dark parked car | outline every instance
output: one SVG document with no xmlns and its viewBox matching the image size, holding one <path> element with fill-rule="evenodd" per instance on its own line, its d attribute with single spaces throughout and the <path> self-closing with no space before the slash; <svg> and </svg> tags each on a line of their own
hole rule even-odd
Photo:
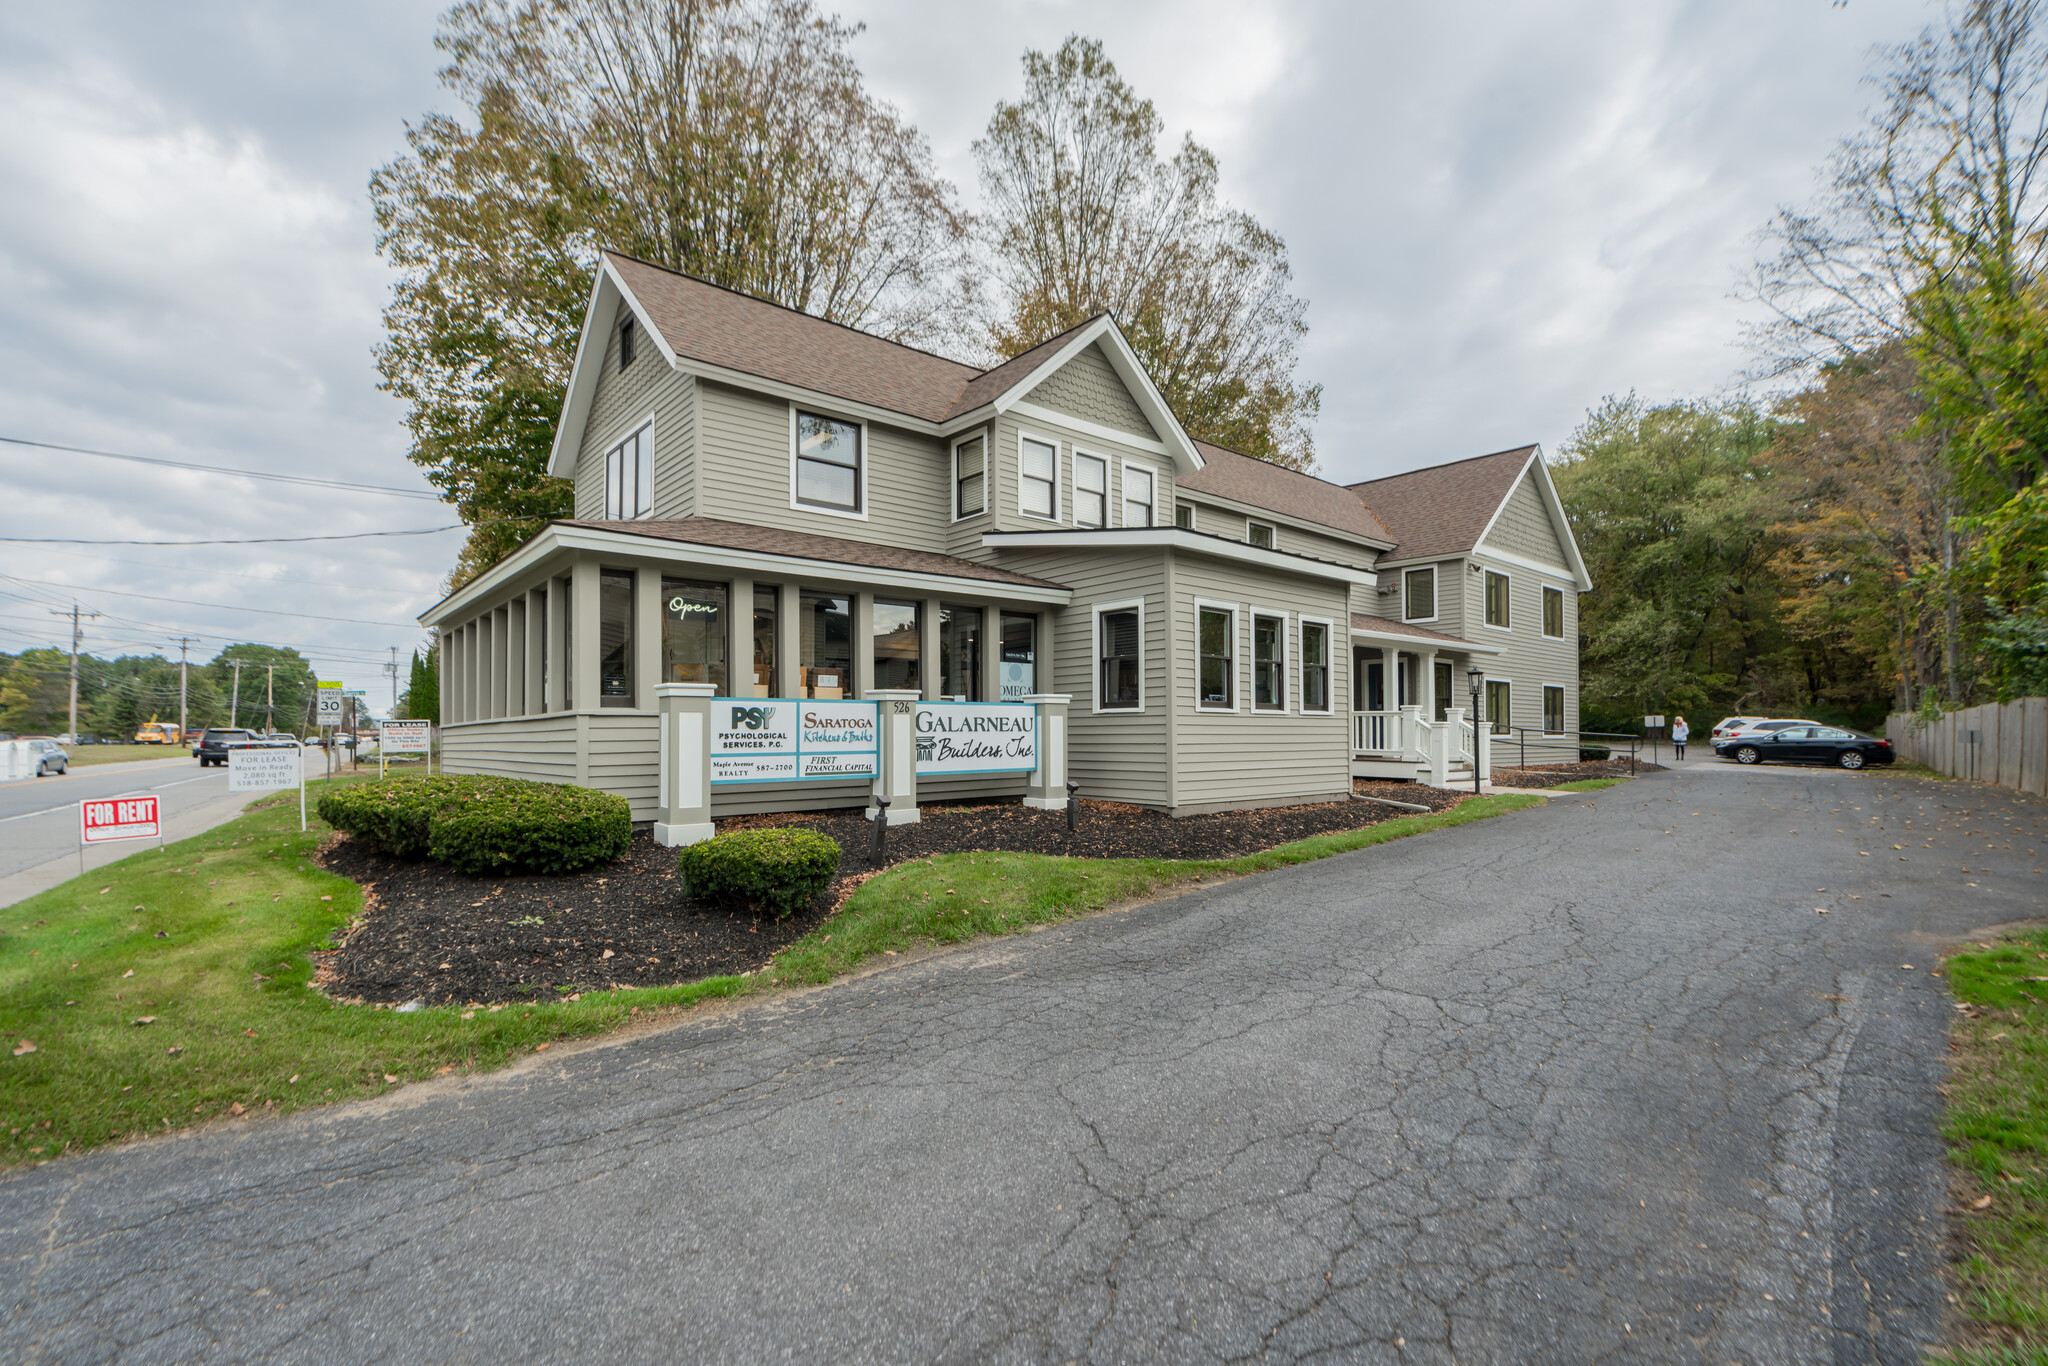
<svg viewBox="0 0 2048 1366">
<path fill-rule="evenodd" d="M 192 751 L 202 767 L 227 765 L 228 750 L 240 748 L 296 748 L 296 743 L 290 736 L 269 736 L 243 728 L 208 728 L 201 736 Z"/>
<path fill-rule="evenodd" d="M 1891 764 L 1896 757 L 1891 742 L 1853 731 L 1820 725 L 1787 725 L 1765 734 L 1738 734 L 1735 738 L 1715 743 L 1716 754 L 1745 765 L 1766 762 L 1800 762 L 1823 763 L 1854 770 L 1872 763 Z"/>
</svg>

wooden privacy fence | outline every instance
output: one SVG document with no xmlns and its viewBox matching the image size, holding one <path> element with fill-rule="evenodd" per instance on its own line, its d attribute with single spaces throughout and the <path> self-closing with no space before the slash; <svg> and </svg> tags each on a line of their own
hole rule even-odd
<svg viewBox="0 0 2048 1366">
<path fill-rule="evenodd" d="M 1887 721 L 1886 733 L 1899 756 L 1957 778 L 1988 782 L 2038 795 L 2048 795 L 2048 698 L 2037 697 L 1958 710 L 1926 724 L 1910 713 L 1894 713 Z"/>
</svg>

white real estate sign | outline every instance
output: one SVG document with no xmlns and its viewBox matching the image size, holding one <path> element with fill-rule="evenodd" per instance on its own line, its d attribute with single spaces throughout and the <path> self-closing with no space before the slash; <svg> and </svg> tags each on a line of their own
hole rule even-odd
<svg viewBox="0 0 2048 1366">
<path fill-rule="evenodd" d="M 774 782 L 872 777 L 878 770 L 879 720 L 876 703 L 793 699 L 719 699 L 713 700 L 710 733 L 710 781 L 715 784 Z"/>
<path fill-rule="evenodd" d="M 916 714 L 916 773 L 920 776 L 935 775 L 1033 771 L 1037 766 L 1036 708 L 1025 703 L 919 703 Z"/>
<path fill-rule="evenodd" d="M 386 721 L 380 726 L 378 743 L 380 750 L 386 753 L 428 753 L 431 749 L 431 722 L 423 720 L 413 721 Z"/>
<path fill-rule="evenodd" d="M 300 751 L 296 748 L 234 748 L 227 751 L 228 791 L 233 792 L 280 790 L 300 786 Z"/>
</svg>

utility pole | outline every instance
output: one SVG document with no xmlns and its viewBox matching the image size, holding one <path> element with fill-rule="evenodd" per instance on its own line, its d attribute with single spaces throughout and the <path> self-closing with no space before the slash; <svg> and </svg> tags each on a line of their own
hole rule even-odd
<svg viewBox="0 0 2048 1366">
<path fill-rule="evenodd" d="M 398 700 L 398 666 L 396 660 L 396 646 L 389 647 L 391 655 L 391 661 L 384 667 L 390 677 L 392 697 L 390 714 L 395 716 Z"/>
<path fill-rule="evenodd" d="M 96 612 L 86 613 L 74 602 L 74 606 L 67 612 L 62 609 L 48 609 L 52 615 L 70 615 L 73 628 L 69 683 L 69 733 L 71 746 L 77 745 L 78 662 L 81 640 L 80 616 L 98 618 L 101 614 Z"/>
<path fill-rule="evenodd" d="M 266 717 L 265 730 L 266 736 L 274 731 L 274 673 L 276 665 L 271 662 L 264 666 L 266 670 Z"/>
<path fill-rule="evenodd" d="M 245 662 L 238 659 L 222 661 L 230 664 L 234 671 L 233 694 L 231 698 L 231 709 L 230 728 L 236 728 L 238 724 L 239 682 L 240 672 Z"/>
<path fill-rule="evenodd" d="M 181 741 L 189 738 L 189 732 L 187 708 L 188 686 L 188 670 L 187 655 L 190 639 L 180 637 L 181 658 L 180 663 L 180 729 Z"/>
</svg>

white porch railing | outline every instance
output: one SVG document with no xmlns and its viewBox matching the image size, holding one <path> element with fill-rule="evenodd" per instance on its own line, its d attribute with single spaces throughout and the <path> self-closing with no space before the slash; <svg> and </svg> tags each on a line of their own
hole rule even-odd
<svg viewBox="0 0 2048 1366">
<path fill-rule="evenodd" d="M 1398 752 L 1404 748 L 1400 713 L 1391 711 L 1362 711 L 1353 713 L 1353 751 L 1360 753 L 1383 753 Z"/>
<path fill-rule="evenodd" d="M 1353 754 L 1394 756 L 1418 766 L 1418 777 L 1436 786 L 1448 786 L 1452 767 L 1461 761 L 1479 770 L 1482 778 L 1490 777 L 1490 737 L 1485 726 L 1475 727 L 1466 717 L 1465 708 L 1446 708 L 1445 721 L 1435 722 L 1425 719 L 1419 706 L 1406 706 L 1393 711 L 1353 712 Z"/>
</svg>

